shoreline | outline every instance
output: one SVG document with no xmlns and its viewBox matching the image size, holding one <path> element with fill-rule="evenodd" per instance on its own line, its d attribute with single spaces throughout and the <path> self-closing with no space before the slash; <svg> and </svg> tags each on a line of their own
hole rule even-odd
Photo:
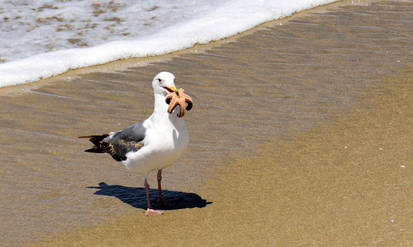
<svg viewBox="0 0 413 247">
<path fill-rule="evenodd" d="M 389 75 L 408 80 L 412 65 L 409 43 L 402 34 L 412 29 L 406 24 L 411 20 L 408 11 L 413 7 L 407 2 L 379 2 L 366 6 L 340 5 L 296 15 L 280 26 L 273 23 L 219 44 L 212 44 L 200 53 L 190 51 L 154 59 L 144 66 L 134 66 L 124 60 L 101 66 L 101 71 L 75 71 L 38 83 L 2 91 L 4 95 L 0 111 L 9 115 L 0 121 L 4 180 L 0 185 L 4 191 L 0 198 L 4 205 L 4 220 L 0 227 L 10 246 L 31 244 L 38 245 L 85 245 L 92 243 L 115 246 L 120 243 L 126 246 L 142 241 L 149 245 L 180 243 L 184 239 L 210 244 L 212 239 L 228 238 L 219 244 L 260 242 L 269 245 L 270 234 L 289 237 L 290 243 L 306 242 L 315 234 L 323 244 L 322 237 L 307 224 L 323 223 L 321 216 L 332 216 L 332 223 L 346 221 L 347 214 L 330 215 L 322 213 L 329 208 L 316 206 L 323 197 L 332 208 L 340 208 L 339 200 L 328 201 L 321 188 L 334 188 L 343 195 L 346 183 L 338 184 L 328 176 L 332 173 L 340 181 L 339 167 L 322 166 L 319 171 L 316 161 L 324 160 L 328 164 L 336 164 L 335 156 L 341 153 L 318 140 L 340 141 L 340 122 L 349 129 L 342 131 L 353 138 L 355 143 L 364 137 L 357 123 L 385 123 L 391 116 L 381 119 L 379 115 L 385 115 L 386 108 L 375 109 L 383 95 L 393 110 L 411 95 L 411 88 L 395 89 L 388 82 Z M 158 70 L 168 70 L 177 74 L 177 86 L 185 88 L 195 101 L 195 107 L 186 117 L 192 140 L 186 156 L 165 172 L 165 188 L 171 192 L 170 199 L 180 205 L 179 210 L 168 210 L 163 217 L 147 219 L 141 213 L 141 178 L 121 169 L 106 157 L 90 156 L 83 153 L 88 144 L 78 140 L 76 136 L 121 128 L 150 114 L 152 107 L 152 93 L 148 83 Z M 380 168 L 373 166 L 371 171 L 375 180 L 386 183 Z M 314 214 L 294 205 L 313 205 L 321 214 Z M 345 170 L 352 174 L 360 170 L 347 159 Z M 401 122 L 403 116 L 409 121 L 409 108 L 395 114 Z M 334 229 L 327 223 L 325 230 L 344 241 L 343 235 L 334 235 Z M 393 102 L 386 95 L 406 95 Z M 361 187 L 347 176 L 343 176 L 359 191 Z M 305 157 L 312 164 L 307 168 L 301 157 Z M 381 14 L 380 22 L 373 18 L 377 11 Z M 194 200 L 211 202 L 211 204 L 195 204 Z M 404 121 L 401 129 L 410 135 Z M 163 230 L 171 234 L 159 238 Z M 359 217 L 372 220 L 367 213 Z M 268 237 L 261 240 L 256 238 L 263 234 Z M 26 145 L 16 146 L 22 139 Z M 193 232 L 193 240 L 185 234 Z M 238 102 L 235 109 L 229 102 Z M 374 135 L 365 136 L 374 142 Z M 287 224 L 289 218 L 294 220 L 292 225 Z M 406 146 L 394 145 L 406 151 Z M 308 195 L 300 193 L 300 189 L 307 191 Z M 308 223 L 300 226 L 300 219 Z M 378 100 L 369 103 L 370 97 Z M 353 234 L 347 226 L 346 233 Z"/>
<path fill-rule="evenodd" d="M 83 75 L 98 72 L 104 72 L 108 71 L 113 72 L 119 72 L 126 71 L 131 67 L 141 67 L 156 63 L 166 62 L 183 55 L 192 54 L 201 54 L 225 44 L 236 42 L 240 38 L 251 35 L 257 31 L 283 24 L 297 17 L 303 17 L 310 14 L 324 13 L 329 7 L 337 7 L 349 5 L 371 4 L 380 0 L 360 0 L 356 1 L 346 0 L 338 0 L 335 2 L 324 4 L 308 9 L 296 12 L 288 16 L 264 22 L 242 32 L 217 40 L 210 41 L 206 44 L 197 44 L 191 47 L 159 55 L 142 57 L 135 57 L 122 59 L 111 61 L 106 63 L 71 69 L 59 74 L 39 80 L 0 87 L 0 95 L 15 93 L 19 94 L 24 93 L 28 90 L 37 88 L 54 82 L 57 80 L 71 80 L 75 77 L 79 77 Z"/>
</svg>

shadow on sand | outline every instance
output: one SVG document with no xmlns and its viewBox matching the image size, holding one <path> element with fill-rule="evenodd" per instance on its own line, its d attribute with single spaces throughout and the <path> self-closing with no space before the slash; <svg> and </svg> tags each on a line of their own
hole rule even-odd
<svg viewBox="0 0 413 247">
<path fill-rule="evenodd" d="M 150 189 L 150 193 L 151 203 L 156 208 L 166 210 L 170 210 L 190 208 L 201 208 L 207 205 L 213 203 L 201 198 L 198 194 L 193 193 L 179 192 L 175 191 L 163 190 L 163 197 L 165 201 L 165 205 L 157 205 L 156 201 L 157 189 Z M 146 196 L 144 188 L 130 187 L 119 185 L 109 185 L 101 181 L 98 186 L 86 187 L 93 189 L 99 189 L 93 194 L 108 196 L 112 196 L 117 198 L 123 202 L 128 204 L 136 208 L 146 209 Z"/>
</svg>

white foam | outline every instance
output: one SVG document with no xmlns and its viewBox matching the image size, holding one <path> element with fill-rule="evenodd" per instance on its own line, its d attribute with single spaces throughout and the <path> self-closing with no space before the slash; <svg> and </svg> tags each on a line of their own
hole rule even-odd
<svg viewBox="0 0 413 247">
<path fill-rule="evenodd" d="M 33 81 L 59 74 L 71 69 L 100 64 L 120 59 L 135 57 L 140 57 L 160 55 L 187 48 L 199 43 L 203 44 L 239 33 L 267 21 L 288 16 L 295 12 L 331 2 L 334 0 L 276 0 L 272 1 L 268 0 L 255 1 L 241 0 L 233 0 L 224 2 L 211 2 L 199 8 L 195 13 L 189 14 L 191 8 L 184 8 L 189 18 L 176 18 L 172 25 L 163 22 L 147 32 L 129 40 L 123 40 L 113 41 L 91 47 L 83 48 L 64 49 L 51 52 L 46 52 L 17 60 L 0 64 L 0 86 L 9 86 Z M 129 9 L 135 6 L 129 6 L 127 11 L 136 14 Z M 69 20 L 74 17 L 64 16 Z M 164 17 L 165 21 L 169 18 Z M 153 31 L 152 35 L 149 31 Z"/>
</svg>

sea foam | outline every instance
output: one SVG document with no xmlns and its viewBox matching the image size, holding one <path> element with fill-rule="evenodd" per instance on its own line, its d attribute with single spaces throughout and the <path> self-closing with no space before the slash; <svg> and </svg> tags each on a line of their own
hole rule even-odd
<svg viewBox="0 0 413 247">
<path fill-rule="evenodd" d="M 143 33 L 136 36 L 132 35 L 124 40 L 111 41 L 90 47 L 80 48 L 65 48 L 60 50 L 42 53 L 0 64 L 0 87 L 30 82 L 62 73 L 71 69 L 101 64 L 125 58 L 153 56 L 164 54 L 191 47 L 198 43 L 203 44 L 239 33 L 267 21 L 284 17 L 305 9 L 332 2 L 334 0 L 272 0 L 251 1 L 245 0 L 232 0 L 228 1 L 211 2 L 193 12 L 187 7 L 182 13 L 174 13 L 174 16 L 181 15 L 190 16 L 186 18 L 176 18 L 172 24 L 166 23 L 161 23 Z M 167 22 L 168 18 L 164 16 L 163 22 Z M 127 24 L 121 22 L 117 25 Z"/>
</svg>

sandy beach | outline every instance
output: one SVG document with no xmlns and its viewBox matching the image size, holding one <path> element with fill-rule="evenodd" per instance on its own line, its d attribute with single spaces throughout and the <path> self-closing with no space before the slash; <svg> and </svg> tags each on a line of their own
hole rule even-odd
<svg viewBox="0 0 413 247">
<path fill-rule="evenodd" d="M 90 229 L 86 227 L 80 232 L 59 235 L 40 244 L 47 246 L 231 246 L 389 246 L 409 246 L 412 242 L 412 210 L 410 206 L 413 202 L 412 184 L 413 166 L 411 151 L 413 130 L 412 106 L 413 80 L 410 69 L 400 78 L 387 78 L 392 85 L 384 90 L 376 88 L 366 95 L 366 105 L 343 116 L 338 117 L 331 123 L 323 124 L 314 130 L 306 131 L 287 140 L 270 142 L 260 146 L 252 156 L 237 159 L 227 163 L 225 169 L 217 175 L 221 182 L 206 182 L 198 192 L 207 198 L 213 198 L 214 203 L 204 208 L 181 211 L 170 211 L 162 217 L 147 219 L 135 213 L 120 216 Z M 374 92 L 376 97 L 370 98 Z"/>
<path fill-rule="evenodd" d="M 3 246 L 335 246 L 408 246 L 412 243 L 412 175 L 413 71 L 413 3 L 406 1 L 344 1 L 297 14 L 292 17 L 267 23 L 236 37 L 165 56 L 145 59 L 132 59 L 74 71 L 41 82 L 1 89 L 0 119 L 1 205 L 0 241 Z M 185 116 L 191 137 L 191 144 L 184 158 L 164 172 L 166 197 L 169 203 L 162 217 L 144 217 L 145 200 L 142 175 L 130 173 L 107 157 L 84 153 L 89 144 L 76 136 L 112 131 L 147 117 L 152 111 L 151 78 L 162 69 L 176 74 L 176 84 L 194 98 L 194 109 Z M 149 184 L 156 185 L 154 174 Z"/>
</svg>

